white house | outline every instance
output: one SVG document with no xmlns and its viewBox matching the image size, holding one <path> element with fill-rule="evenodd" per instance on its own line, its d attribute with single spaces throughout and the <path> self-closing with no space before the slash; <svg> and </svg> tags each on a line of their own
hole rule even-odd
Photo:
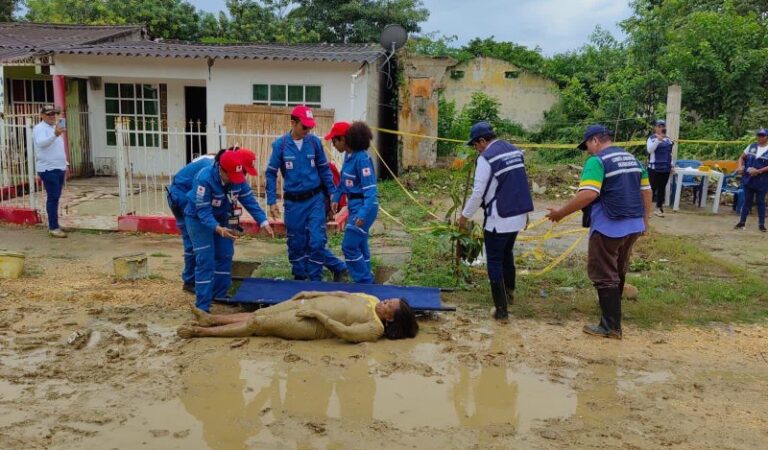
<svg viewBox="0 0 768 450">
<path fill-rule="evenodd" d="M 335 120 L 365 120 L 377 126 L 379 117 L 380 76 L 378 63 L 383 51 L 376 45 L 285 45 L 281 44 L 213 45 L 141 40 L 133 42 L 119 42 L 57 49 L 53 53 L 51 73 L 68 78 L 88 79 L 87 102 L 90 119 L 90 139 L 94 159 L 114 157 L 116 152 L 116 118 L 128 117 L 131 134 L 130 146 L 138 153 L 132 158 L 135 172 L 145 174 L 174 172 L 198 153 L 220 147 L 219 129 L 232 126 L 225 121 L 225 105 L 257 104 L 281 107 L 306 104 L 314 108 L 332 110 Z M 248 133 L 282 134 L 290 127 L 287 121 L 257 130 L 237 130 Z M 207 142 L 181 136 L 182 131 L 196 133 L 198 120 L 203 131 L 207 130 Z M 318 134 L 328 130 L 318 129 Z"/>
<path fill-rule="evenodd" d="M 96 165 L 96 173 L 113 163 L 117 153 L 116 123 L 118 117 L 126 118 L 130 139 L 128 143 L 133 173 L 146 175 L 173 173 L 199 153 L 220 148 L 222 134 L 235 132 L 225 119 L 225 105 L 266 105 L 270 107 L 287 107 L 302 103 L 325 111 L 326 116 L 335 120 L 365 120 L 373 126 L 392 126 L 379 121 L 381 105 L 387 102 L 380 65 L 385 53 L 377 44 L 262 44 L 219 45 L 147 40 L 139 27 L 117 27 L 109 34 L 110 27 L 65 27 L 37 24 L 0 24 L 0 56 L 17 54 L 19 47 L 7 45 L 23 40 L 20 34 L 44 36 L 54 27 L 57 39 L 38 39 L 35 45 L 23 50 L 27 67 L 32 82 L 43 76 L 45 92 L 39 103 L 55 101 L 58 107 L 87 116 L 84 137 L 73 147 L 89 149 L 82 155 Z M 262 125 L 255 130 L 239 128 L 237 132 L 279 135 L 287 131 L 290 123 L 286 120 Z M 97 32 L 100 39 L 65 40 L 66 35 L 92 35 Z M 328 131 L 319 125 L 316 134 Z M 5 83 L 11 92 L 15 87 Z"/>
</svg>

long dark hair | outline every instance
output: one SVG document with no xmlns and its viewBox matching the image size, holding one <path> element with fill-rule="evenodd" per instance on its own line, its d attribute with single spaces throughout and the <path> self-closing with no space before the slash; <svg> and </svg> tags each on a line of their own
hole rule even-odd
<svg viewBox="0 0 768 450">
<path fill-rule="evenodd" d="M 393 340 L 407 338 L 413 338 L 418 334 L 419 326 L 414 313 L 409 304 L 404 298 L 400 298 L 400 307 L 395 311 L 393 319 L 391 322 L 384 321 L 385 329 L 385 336 L 389 339 Z"/>
</svg>

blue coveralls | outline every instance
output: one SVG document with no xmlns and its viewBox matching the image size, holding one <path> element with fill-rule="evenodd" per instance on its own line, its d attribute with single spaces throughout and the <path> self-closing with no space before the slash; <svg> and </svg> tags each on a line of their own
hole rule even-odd
<svg viewBox="0 0 768 450">
<path fill-rule="evenodd" d="M 227 227 L 229 219 L 238 201 L 262 227 L 267 221 L 266 215 L 259 205 L 247 181 L 239 184 L 224 184 L 220 176 L 218 163 L 200 171 L 194 180 L 192 188 L 188 193 L 185 214 L 186 226 L 192 242 L 196 262 L 195 279 L 196 307 L 208 312 L 214 298 L 224 298 L 231 284 L 231 269 L 234 252 L 234 242 L 218 235 L 215 231 L 217 226 Z"/>
<path fill-rule="evenodd" d="M 336 191 L 329 166 L 318 137 L 311 134 L 306 135 L 302 143 L 301 149 L 297 148 L 289 132 L 272 143 L 272 151 L 266 172 L 266 184 L 267 202 L 270 206 L 276 204 L 276 195 L 277 175 L 279 170 L 284 180 L 284 218 L 287 235 L 288 255 L 294 277 L 298 279 L 308 278 L 313 281 L 320 281 L 327 254 L 326 217 L 325 203 L 323 188 L 332 195 Z"/>
<path fill-rule="evenodd" d="M 214 155 L 204 155 L 197 158 L 177 172 L 173 177 L 173 180 L 168 189 L 167 201 L 173 213 L 177 227 L 182 237 L 184 262 L 184 268 L 181 276 L 184 284 L 193 284 L 195 280 L 195 260 L 193 249 L 192 242 L 186 228 L 184 214 L 187 203 L 187 194 L 192 188 L 195 176 L 204 168 L 212 166 L 214 162 Z"/>
<path fill-rule="evenodd" d="M 342 194 L 346 194 L 348 201 L 349 216 L 345 231 L 342 247 L 350 277 L 355 283 L 374 283 L 374 278 L 371 269 L 370 252 L 368 242 L 369 230 L 377 216 L 379 205 L 377 195 L 376 176 L 371 159 L 366 150 L 356 150 L 347 154 L 342 168 L 339 188 L 332 200 L 338 204 Z M 358 219 L 362 219 L 363 223 L 360 227 L 356 223 Z"/>
</svg>

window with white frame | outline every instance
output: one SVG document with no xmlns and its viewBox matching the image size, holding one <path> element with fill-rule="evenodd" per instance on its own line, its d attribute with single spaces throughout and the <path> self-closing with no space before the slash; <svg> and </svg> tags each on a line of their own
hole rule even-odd
<svg viewBox="0 0 768 450">
<path fill-rule="evenodd" d="M 321 108 L 321 86 L 317 85 L 298 85 L 276 84 L 253 84 L 253 104 L 262 104 L 274 106 L 295 106 L 300 104 L 304 104 L 310 107 L 317 108 Z"/>
<path fill-rule="evenodd" d="M 106 129 L 107 145 L 117 145 L 117 139 L 115 127 L 118 117 L 122 117 L 128 120 L 125 131 L 129 133 L 131 146 L 148 147 L 158 147 L 165 143 L 161 136 L 161 105 L 161 85 L 154 84 L 114 83 L 104 83 L 105 95 Z"/>
</svg>

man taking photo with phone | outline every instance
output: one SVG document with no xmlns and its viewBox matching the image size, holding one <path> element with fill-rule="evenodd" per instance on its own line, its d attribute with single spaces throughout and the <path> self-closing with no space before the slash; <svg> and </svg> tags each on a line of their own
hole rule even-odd
<svg viewBox="0 0 768 450">
<path fill-rule="evenodd" d="M 58 238 L 66 238 L 67 234 L 61 230 L 58 220 L 58 210 L 59 202 L 65 181 L 65 176 L 68 165 L 63 135 L 65 131 L 63 120 L 57 123 L 57 117 L 61 110 L 52 105 L 44 105 L 41 110 L 41 121 L 33 128 L 33 139 L 35 148 L 36 170 L 46 192 L 46 210 L 48 218 L 49 235 Z"/>
</svg>

